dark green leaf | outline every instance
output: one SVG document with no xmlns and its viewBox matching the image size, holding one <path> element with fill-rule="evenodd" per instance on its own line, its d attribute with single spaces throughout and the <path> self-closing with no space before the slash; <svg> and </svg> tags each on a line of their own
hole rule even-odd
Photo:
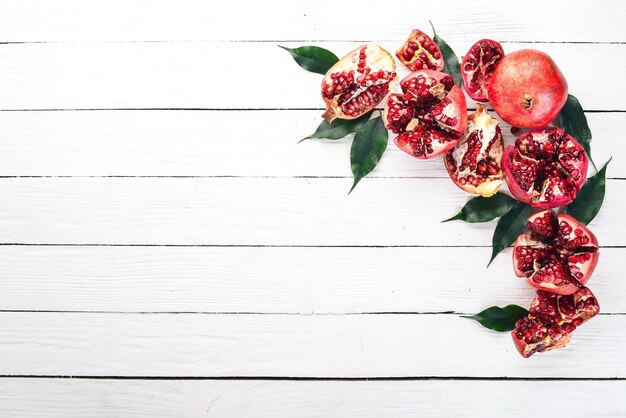
<svg viewBox="0 0 626 418">
<path fill-rule="evenodd" d="M 515 328 L 515 323 L 520 319 L 528 315 L 528 311 L 522 307 L 515 305 L 509 305 L 503 308 L 495 306 L 488 308 L 477 314 L 472 316 L 462 316 L 465 318 L 473 319 L 477 321 L 486 328 L 500 332 L 510 331 Z"/>
<path fill-rule="evenodd" d="M 584 148 L 592 162 L 591 157 L 590 142 L 592 138 L 592 134 L 588 125 L 586 117 L 582 107 L 576 97 L 569 94 L 567 99 L 557 118 L 557 124 L 568 133 L 574 137 Z"/>
<path fill-rule="evenodd" d="M 368 121 L 361 129 L 356 132 L 352 145 L 350 154 L 352 171 L 354 176 L 354 182 L 349 192 L 350 193 L 362 178 L 372 171 L 375 168 L 387 147 L 388 137 L 388 132 L 384 125 L 381 117 L 377 117 Z"/>
<path fill-rule="evenodd" d="M 488 267 L 498 254 L 505 248 L 512 244 L 525 229 L 527 223 L 527 219 L 530 215 L 530 206 L 520 202 L 516 202 L 509 212 L 501 217 L 496 226 L 492 240 L 492 255 L 488 265 Z"/>
<path fill-rule="evenodd" d="M 444 59 L 444 72 L 451 75 L 454 79 L 456 84 L 460 86 L 462 85 L 460 66 L 458 58 L 454 52 L 448 44 L 442 39 L 438 36 L 432 23 L 433 22 L 429 22 L 433 30 L 433 40 L 437 45 L 440 49 L 443 55 Z"/>
<path fill-rule="evenodd" d="M 460 220 L 470 223 L 487 222 L 504 215 L 514 206 L 517 201 L 513 198 L 503 193 L 499 193 L 487 198 L 481 196 L 470 199 L 457 215 L 441 222 L 446 222 L 454 220 Z"/>
<path fill-rule="evenodd" d="M 280 45 L 278 46 L 288 51 L 299 65 L 306 70 L 312 72 L 324 75 L 335 63 L 339 61 L 338 57 L 333 53 L 323 48 L 312 46 L 305 46 L 291 49 Z"/>
<path fill-rule="evenodd" d="M 606 170 L 610 160 L 593 176 L 587 179 L 584 185 L 573 202 L 565 208 L 565 213 L 569 214 L 584 224 L 590 223 L 595 217 L 601 208 L 605 194 L 606 176 Z"/>
<path fill-rule="evenodd" d="M 323 120 L 315 132 L 299 141 L 301 142 L 307 139 L 327 139 L 334 140 L 342 138 L 361 129 L 370 118 L 372 111 L 371 111 L 356 119 L 350 120 L 340 119 L 336 119 L 331 123 L 325 120 Z"/>
</svg>

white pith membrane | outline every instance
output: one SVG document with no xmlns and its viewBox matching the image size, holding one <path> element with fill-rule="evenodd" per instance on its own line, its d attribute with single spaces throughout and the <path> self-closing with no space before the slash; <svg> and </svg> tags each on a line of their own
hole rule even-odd
<svg viewBox="0 0 626 418">
<path fill-rule="evenodd" d="M 339 73 L 354 72 L 351 82 L 359 86 L 343 104 L 349 103 L 362 94 L 367 94 L 371 100 L 374 96 L 367 91 L 372 85 L 380 85 L 389 84 L 388 92 L 394 92 L 397 86 L 397 76 L 395 73 L 395 61 L 389 52 L 377 45 L 371 43 L 366 45 L 363 45 L 350 52 L 327 71 L 322 81 L 322 89 L 332 85 L 332 80 L 331 75 Z M 328 109 L 322 116 L 330 122 L 336 118 L 345 119 L 355 119 L 368 111 L 356 115 L 346 115 L 338 101 L 343 93 L 338 93 L 331 99 L 322 96 Z M 358 81 L 359 76 L 368 75 L 359 71 L 358 67 L 361 50 L 365 47 L 366 62 L 371 74 L 375 73 L 381 70 L 394 74 L 391 79 L 366 80 L 364 83 Z M 385 98 L 387 94 L 383 94 L 371 107 L 372 108 L 378 104 Z"/>
<path fill-rule="evenodd" d="M 503 139 L 497 121 L 487 113 L 486 106 L 479 104 L 476 112 L 469 116 L 466 132 L 457 144 L 444 158 L 444 162 L 449 173 L 455 183 L 465 191 L 487 197 L 494 195 L 502 185 L 504 174 L 500 165 L 501 158 L 504 151 Z M 479 152 L 476 157 L 476 164 L 467 165 L 460 171 L 463 159 L 469 152 L 469 141 L 474 131 L 478 135 L 481 144 Z M 481 161 L 487 165 L 487 157 L 491 157 L 497 164 L 497 173 L 484 175 L 485 179 L 476 186 L 471 183 L 472 179 L 478 178 L 476 168 Z M 465 184 L 460 184 L 458 179 L 464 179 Z"/>
<path fill-rule="evenodd" d="M 574 195 L 578 192 L 586 176 L 585 172 L 581 183 L 581 175 L 580 171 L 573 167 L 571 173 L 567 168 L 563 166 L 562 161 L 568 157 L 575 158 L 577 154 L 583 153 L 585 159 L 584 150 L 575 148 L 576 146 L 565 132 L 561 130 L 562 134 L 558 142 L 557 147 L 548 164 L 545 164 L 545 159 L 535 159 L 522 153 L 526 150 L 526 144 L 522 143 L 520 147 L 514 146 L 514 152 L 508 157 L 516 161 L 513 157 L 518 156 L 521 160 L 530 162 L 534 166 L 525 166 L 529 170 L 534 170 L 534 175 L 535 181 L 526 188 L 523 188 L 513 174 L 513 170 L 510 162 L 508 168 L 516 184 L 529 195 L 531 204 L 541 202 L 550 202 L 549 196 L 561 196 L 572 191 L 561 188 L 559 184 L 552 181 L 553 177 L 544 178 L 542 184 L 538 184 L 539 176 L 537 175 L 538 169 L 543 168 L 551 163 L 556 167 L 558 171 L 566 181 L 573 180 L 571 186 L 575 188 Z M 532 134 L 532 140 L 544 146 L 550 142 L 549 137 L 550 133 L 553 132 L 553 128 L 547 128 L 540 132 L 534 131 Z M 586 168 L 586 163 L 579 163 Z M 529 133 L 522 135 L 525 139 Z M 572 173 L 579 175 L 576 177 L 572 176 Z"/>
<path fill-rule="evenodd" d="M 528 357 L 537 352 L 544 352 L 563 347 L 569 343 L 574 330 L 583 323 L 596 316 L 599 312 L 599 307 L 596 301 L 591 308 L 585 306 L 584 302 L 595 297 L 588 288 L 584 287 L 572 295 L 551 295 L 550 299 L 555 302 L 557 308 L 556 311 L 559 317 L 558 321 L 552 323 L 553 317 L 548 321 L 539 314 L 533 311 L 541 304 L 539 295 L 532 301 L 529 311 L 529 315 L 516 323 L 516 327 L 512 332 L 513 338 L 518 339 L 516 335 L 521 323 L 531 320 L 533 324 L 540 325 L 539 332 L 544 335 L 539 341 L 533 342 L 526 342 L 523 338 L 519 339 L 523 344 L 523 356 Z M 576 310 L 573 316 L 563 307 L 566 301 L 574 306 Z M 574 328 L 567 332 L 561 327 L 566 324 Z M 582 302 L 584 309 L 577 309 L 577 306 Z M 550 328 L 560 332 L 549 332 L 548 328 Z"/>
</svg>

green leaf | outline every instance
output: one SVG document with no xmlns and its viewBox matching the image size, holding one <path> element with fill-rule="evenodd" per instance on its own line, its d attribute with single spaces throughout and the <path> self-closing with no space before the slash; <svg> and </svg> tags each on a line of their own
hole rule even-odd
<svg viewBox="0 0 626 418">
<path fill-rule="evenodd" d="M 476 320 L 483 326 L 489 329 L 501 332 L 510 331 L 515 328 L 515 323 L 520 319 L 528 315 L 528 311 L 524 308 L 517 305 L 509 305 L 503 308 L 495 306 L 488 308 L 477 314 L 472 316 L 462 316 L 465 318 Z"/>
<path fill-rule="evenodd" d="M 454 220 L 460 220 L 470 223 L 487 222 L 502 216 L 508 212 L 513 207 L 517 201 L 509 195 L 502 193 L 499 193 L 487 198 L 480 196 L 474 198 L 468 201 L 458 214 L 441 222 L 446 222 Z"/>
<path fill-rule="evenodd" d="M 530 215 L 530 206 L 527 205 L 521 202 L 516 202 L 509 212 L 501 217 L 496 226 L 492 240 L 492 255 L 488 265 L 488 267 L 498 254 L 505 248 L 512 244 L 525 229 L 527 223 L 527 219 Z"/>
<path fill-rule="evenodd" d="M 350 154 L 351 166 L 354 177 L 354 182 L 349 192 L 353 190 L 360 180 L 375 168 L 387 147 L 388 137 L 388 132 L 384 125 L 381 117 L 377 117 L 368 121 L 361 129 L 356 132 L 352 145 Z"/>
<path fill-rule="evenodd" d="M 569 205 L 565 209 L 564 213 L 569 214 L 584 224 L 590 223 L 595 217 L 601 208 L 605 194 L 606 178 L 606 170 L 611 158 L 595 175 L 587 179 L 584 185 L 579 192 L 575 200 Z"/>
<path fill-rule="evenodd" d="M 591 155 L 590 143 L 592 138 L 592 134 L 588 125 L 586 117 L 582 107 L 576 97 L 569 94 L 567 99 L 557 118 L 557 124 L 563 129 L 577 140 L 583 147 L 587 153 L 595 168 Z"/>
<path fill-rule="evenodd" d="M 300 140 L 299 142 L 309 139 L 327 139 L 334 140 L 342 138 L 361 129 L 370 118 L 373 111 L 371 111 L 356 119 L 350 120 L 340 119 L 336 119 L 331 123 L 325 120 L 322 121 L 316 131 L 312 134 Z"/>
<path fill-rule="evenodd" d="M 279 47 L 288 51 L 299 65 L 304 69 L 308 71 L 324 75 L 335 63 L 339 61 L 338 57 L 332 52 L 320 47 L 312 46 L 308 46 L 293 48 L 293 49 L 278 45 Z"/>
<path fill-rule="evenodd" d="M 444 59 L 444 72 L 451 75 L 454 79 L 456 84 L 460 86 L 462 85 L 461 73 L 460 66 L 458 58 L 454 52 L 448 44 L 442 39 L 438 36 L 432 23 L 429 21 L 433 30 L 433 40 L 437 45 L 440 49 L 443 55 Z"/>
</svg>

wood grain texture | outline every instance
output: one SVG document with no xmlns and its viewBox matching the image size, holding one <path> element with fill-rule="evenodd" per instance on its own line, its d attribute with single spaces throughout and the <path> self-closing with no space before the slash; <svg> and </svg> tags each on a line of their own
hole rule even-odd
<svg viewBox="0 0 626 418">
<path fill-rule="evenodd" d="M 226 312 L 312 314 L 349 314 L 373 312 L 444 312 L 476 313 L 489 306 L 513 303 L 527 307 L 534 296 L 534 291 L 513 273 L 508 249 L 487 270 L 486 263 L 490 254 L 490 248 L 274 248 L 263 247 L 239 248 L 181 247 L 0 247 L 0 309 L 6 310 L 142 312 Z M 621 248 L 603 248 L 600 262 L 589 285 L 601 303 L 602 313 L 626 313 L 624 298 L 626 283 L 616 271 L 620 271 L 626 250 Z"/>
<path fill-rule="evenodd" d="M 0 325 L 0 375 L 171 376 L 291 376 L 314 377 L 457 376 L 502 377 L 626 377 L 626 334 L 619 332 L 626 324 L 625 315 L 602 315 L 579 327 L 567 348 L 524 359 L 515 349 L 509 334 L 487 331 L 476 322 L 453 315 L 289 315 L 126 314 L 30 313 L 3 313 Z"/>
<path fill-rule="evenodd" d="M 240 418 L 369 418 L 392 417 L 423 418 L 443 417 L 526 418 L 547 405 L 553 410 L 568 411 L 567 416 L 573 418 L 612 418 L 626 415 L 626 409 L 621 401 L 626 387 L 626 382 L 591 381 L 587 382 L 464 381 L 336 382 L 261 381 L 133 381 L 50 379 L 2 379 L 0 383 L 0 399 L 5 417 L 75 418 L 148 417 L 188 418 L 205 417 Z M 531 404 L 519 405 L 520 399 L 533 400 Z"/>
<path fill-rule="evenodd" d="M 149 108 L 203 108 L 226 109 L 255 108 L 274 109 L 323 107 L 320 92 L 321 75 L 303 71 L 287 52 L 277 46 L 277 42 L 242 42 L 234 43 L 212 42 L 158 43 L 80 43 L 58 44 L 10 44 L 1 46 L 0 83 L 0 109 Z M 580 101 L 586 110 L 626 110 L 622 97 L 626 97 L 626 84 L 613 83 L 610 94 L 589 81 L 590 74 L 595 74 L 598 62 L 605 62 L 609 56 L 612 64 L 603 69 L 603 79 L 619 80 L 626 65 L 626 46 L 622 44 L 542 44 L 541 49 L 551 55 L 567 78 L 571 91 Z M 361 43 L 349 42 L 315 42 L 341 56 L 357 47 Z M 452 45 L 459 55 L 464 54 L 474 41 L 474 37 Z M 505 46 L 508 52 L 529 47 L 538 47 L 533 43 L 516 43 Z M 247 65 L 236 65 L 245 58 L 246 62 L 267 63 L 256 67 L 252 75 Z M 381 42 L 382 46 L 394 52 L 400 43 L 394 42 Z M 287 46 L 296 47 L 309 42 L 279 43 Z M 406 67 L 398 66 L 399 76 L 408 74 Z"/>
<path fill-rule="evenodd" d="M 67 41 L 208 40 L 224 40 L 377 39 L 403 41 L 412 28 L 429 29 L 428 19 L 432 19 L 439 33 L 448 40 L 476 40 L 485 37 L 508 41 L 593 41 L 613 42 L 626 41 L 622 24 L 615 16 L 623 16 L 626 11 L 623 2 L 614 0 L 597 3 L 582 2 L 554 1 L 548 3 L 538 0 L 517 2 L 507 7 L 498 7 L 497 14 L 484 12 L 493 9 L 493 1 L 478 0 L 471 3 L 455 0 L 444 2 L 422 1 L 418 9 L 413 1 L 403 0 L 394 2 L 394 7 L 380 7 L 380 3 L 370 1 L 362 2 L 357 10 L 351 3 L 337 3 L 331 0 L 318 1 L 249 3 L 223 2 L 218 9 L 210 3 L 198 0 L 169 0 L 147 1 L 102 0 L 85 3 L 68 0 L 28 0 L 3 4 L 0 15 L 0 38 L 7 41 Z M 567 19 L 551 19 L 547 25 L 543 16 L 567 15 Z M 353 20 L 355 24 L 346 24 L 347 16 Z"/>
<path fill-rule="evenodd" d="M 5 243 L 54 244 L 163 244 L 212 245 L 276 245 L 333 246 L 350 245 L 491 246 L 494 223 L 470 224 L 462 222 L 440 223 L 453 215 L 466 203 L 468 196 L 447 179 L 411 179 L 365 178 L 351 195 L 347 195 L 352 179 L 348 178 L 42 178 L 13 178 L 0 181 L 0 240 Z M 603 246 L 624 246 L 626 238 L 618 226 L 626 216 L 626 210 L 620 198 L 626 194 L 626 181 L 609 179 L 604 206 L 590 226 Z"/>
<path fill-rule="evenodd" d="M 287 110 L 283 111 L 120 111 L 85 112 L 0 112 L 0 176 L 280 176 L 352 176 L 349 161 L 351 138 L 337 141 L 312 140 L 297 144 L 298 140 L 315 131 L 321 120 L 320 110 Z M 595 161 L 600 164 L 614 156 L 608 171 L 609 178 L 626 177 L 626 141 L 620 140 L 626 129 L 626 119 L 622 113 L 588 113 L 587 117 L 593 134 L 592 149 Z M 368 177 L 448 177 L 440 158 L 420 161 L 410 157 L 389 141 L 388 149 L 380 163 Z M 502 124 L 505 143 L 513 143 L 515 136 Z"/>
</svg>

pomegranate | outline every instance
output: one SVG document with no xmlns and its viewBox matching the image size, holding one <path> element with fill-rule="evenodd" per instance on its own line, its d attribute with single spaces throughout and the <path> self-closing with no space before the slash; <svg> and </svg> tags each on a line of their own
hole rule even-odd
<svg viewBox="0 0 626 418">
<path fill-rule="evenodd" d="M 336 118 L 345 119 L 355 119 L 368 112 L 381 102 L 390 90 L 395 91 L 397 84 L 397 76 L 395 70 L 395 62 L 390 53 L 379 46 L 374 44 L 366 44 L 349 53 L 328 70 L 322 81 L 321 88 L 323 99 L 326 105 L 326 110 L 323 117 L 330 122 Z"/>
<path fill-rule="evenodd" d="M 517 199 L 534 207 L 541 208 L 550 208 L 567 205 L 573 201 L 587 178 L 588 157 L 584 149 L 576 140 L 561 129 L 554 127 L 547 127 L 529 131 L 518 137 L 513 145 L 508 146 L 505 150 L 502 161 L 506 181 L 511 192 Z"/>
<path fill-rule="evenodd" d="M 585 226 L 569 215 L 563 214 L 557 215 L 551 210 L 546 210 L 528 217 L 527 231 L 518 237 L 514 244 L 513 255 L 513 263 L 515 274 L 519 277 L 525 277 L 531 286 L 553 293 L 567 295 L 577 292 L 580 287 L 587 283 L 598 262 L 599 252 L 598 242 L 594 234 Z"/>
<path fill-rule="evenodd" d="M 488 97 L 494 109 L 502 119 L 513 126 L 524 128 L 542 127 L 554 120 L 567 100 L 568 88 L 565 78 L 553 60 L 546 54 L 540 51 L 528 49 L 508 53 L 496 67 L 488 87 Z"/>
<path fill-rule="evenodd" d="M 522 356 L 526 358 L 537 352 L 542 352 L 566 346 L 569 342 L 573 331 L 580 325 L 598 314 L 600 309 L 596 298 L 588 288 L 582 287 L 575 293 L 571 295 L 557 295 L 537 290 L 537 296 L 531 304 L 528 316 L 517 321 L 515 328 L 511 333 L 516 347 Z"/>
<path fill-rule="evenodd" d="M 469 96 L 476 101 L 484 102 L 488 101 L 488 89 L 494 72 L 496 67 L 505 55 L 502 47 L 498 42 L 487 39 L 481 39 L 473 45 L 462 59 L 461 68 L 461 74 L 464 87 Z"/>
<path fill-rule="evenodd" d="M 493 195 L 497 192 L 503 181 L 503 173 L 500 163 L 504 148 L 502 135 L 497 121 L 489 116 L 485 105 L 479 104 L 476 112 L 469 116 L 467 129 L 462 138 L 452 150 L 448 151 L 444 157 L 444 163 L 450 177 L 457 186 L 468 192 L 488 197 Z"/>
<path fill-rule="evenodd" d="M 454 84 L 454 80 L 450 75 L 431 70 L 419 70 L 410 74 L 399 83 L 403 93 L 389 95 L 383 113 L 383 118 L 386 128 L 399 135 L 395 139 L 396 146 L 416 158 L 423 159 L 431 158 L 446 152 L 456 145 L 467 127 L 467 108 L 465 98 L 461 89 Z"/>
<path fill-rule="evenodd" d="M 412 71 L 423 69 L 428 69 L 440 71 L 444 69 L 444 62 L 442 54 L 439 48 L 431 38 L 423 32 L 415 28 L 409 36 L 402 47 L 395 53 L 399 60 Z"/>
</svg>

